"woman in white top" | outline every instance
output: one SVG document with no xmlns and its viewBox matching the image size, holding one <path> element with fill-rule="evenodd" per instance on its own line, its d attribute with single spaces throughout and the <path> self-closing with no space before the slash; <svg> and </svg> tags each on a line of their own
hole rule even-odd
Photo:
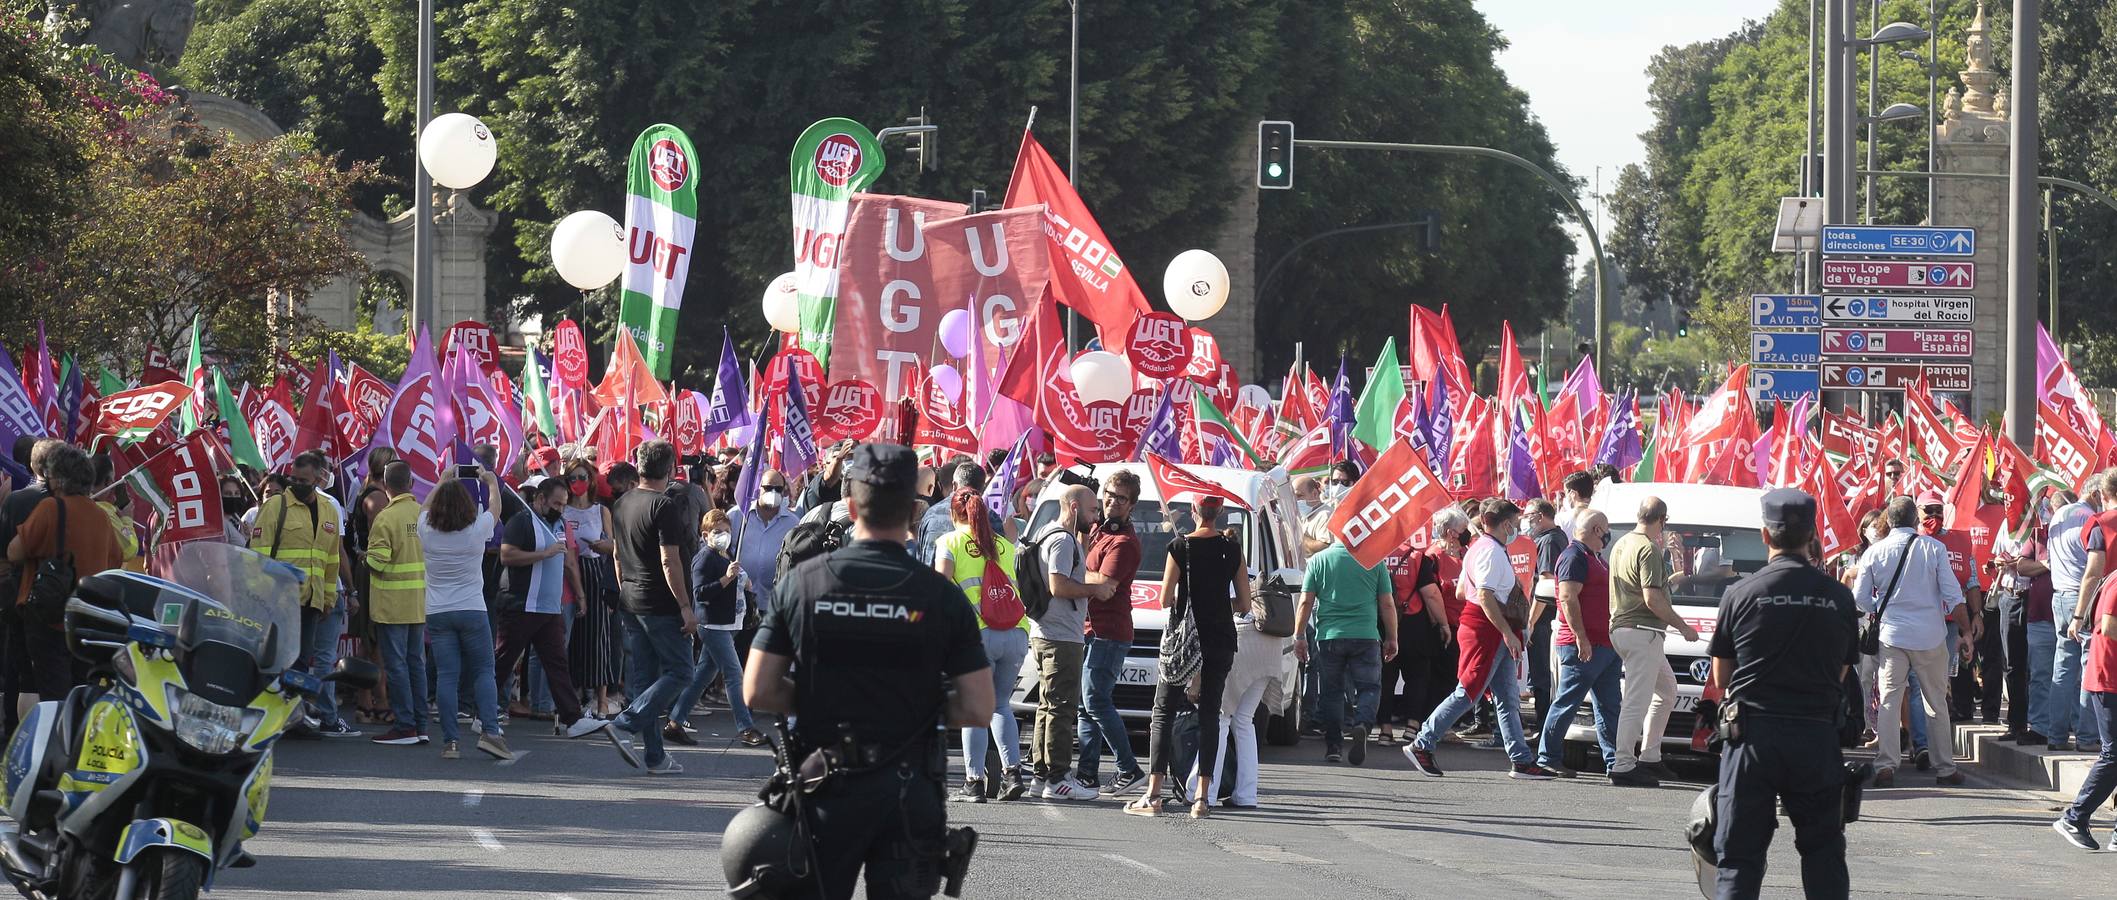
<svg viewBox="0 0 2117 900">
<path fill-rule="evenodd" d="M 576 599 L 578 617 L 569 636 L 569 665 L 577 688 L 594 694 L 593 714 L 603 717 L 614 715 L 624 704 L 612 702 L 611 691 L 623 682 L 622 632 L 617 617 L 617 584 L 613 562 L 613 530 L 608 505 L 594 501 L 596 474 L 593 459 L 582 457 L 564 460 L 570 499 L 561 511 L 565 521 L 573 526 L 579 552 L 581 597 Z"/>
<path fill-rule="evenodd" d="M 494 640 L 483 595 L 485 550 L 494 528 L 494 515 L 481 507 L 471 491 L 451 475 L 431 491 L 417 527 L 425 555 L 427 630 L 436 671 L 435 693 L 439 707 L 444 759 L 460 759 L 457 713 L 463 685 L 467 680 L 481 734 L 479 747 L 487 753 L 503 759 L 510 758 L 498 722 Z M 485 471 L 486 497 L 494 496 L 499 487 L 491 474 Z"/>
</svg>

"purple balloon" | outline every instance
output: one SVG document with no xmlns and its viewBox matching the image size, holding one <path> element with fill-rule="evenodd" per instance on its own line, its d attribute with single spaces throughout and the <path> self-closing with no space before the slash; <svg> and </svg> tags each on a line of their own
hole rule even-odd
<svg viewBox="0 0 2117 900">
<path fill-rule="evenodd" d="M 940 340 L 945 350 L 952 358 L 961 359 L 969 355 L 973 333 L 972 317 L 966 309 L 955 309 L 946 313 L 940 323 Z"/>
<path fill-rule="evenodd" d="M 937 364 L 930 369 L 929 374 L 933 382 L 952 403 L 960 403 L 963 385 L 962 376 L 958 370 L 948 364 Z"/>
</svg>

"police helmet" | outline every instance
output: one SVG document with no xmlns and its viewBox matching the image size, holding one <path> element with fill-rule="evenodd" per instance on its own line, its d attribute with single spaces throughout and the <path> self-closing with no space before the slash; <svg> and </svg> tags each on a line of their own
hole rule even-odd
<svg viewBox="0 0 2117 900">
<path fill-rule="evenodd" d="M 1715 897 L 1718 862 L 1714 844 L 1717 827 L 1717 785 L 1710 785 L 1703 789 L 1693 801 L 1685 831 L 1686 838 L 1692 850 L 1697 884 L 1702 896 L 1709 899 Z"/>
<path fill-rule="evenodd" d="M 731 819 L 722 836 L 721 859 L 730 897 L 742 898 L 778 898 L 795 896 L 796 890 L 815 877 L 807 848 L 801 845 L 801 834 L 793 815 L 760 803 L 744 809 Z"/>
</svg>

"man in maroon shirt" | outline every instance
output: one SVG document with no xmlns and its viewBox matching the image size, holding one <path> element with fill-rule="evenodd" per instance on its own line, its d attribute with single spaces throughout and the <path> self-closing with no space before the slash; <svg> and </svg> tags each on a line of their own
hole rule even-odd
<svg viewBox="0 0 2117 900">
<path fill-rule="evenodd" d="M 1617 720 L 1621 704 L 1622 670 L 1610 636 L 1609 613 L 1609 571 L 1601 557 L 1611 529 L 1604 514 L 1589 509 L 1574 518 L 1574 536 L 1553 567 L 1559 614 L 1554 634 L 1560 660 L 1558 693 L 1541 729 L 1539 764 L 1568 778 L 1574 774 L 1561 765 L 1561 751 L 1572 721 L 1583 702 L 1592 702 L 1597 738 L 1607 771 L 1615 764 Z"/>
<path fill-rule="evenodd" d="M 1107 600 L 1089 600 L 1086 630 L 1087 645 L 1082 670 L 1083 704 L 1077 732 L 1079 745 L 1077 780 L 1084 786 L 1099 787 L 1099 765 L 1105 745 L 1116 758 L 1119 772 L 1110 785 L 1110 793 L 1122 793 L 1144 778 L 1114 700 L 1114 691 L 1134 639 L 1131 590 L 1142 556 L 1140 542 L 1129 518 L 1142 490 L 1139 475 L 1122 469 L 1107 476 L 1099 497 L 1104 519 L 1094 530 L 1085 560 L 1090 583 L 1115 583 L 1115 589 Z"/>
</svg>

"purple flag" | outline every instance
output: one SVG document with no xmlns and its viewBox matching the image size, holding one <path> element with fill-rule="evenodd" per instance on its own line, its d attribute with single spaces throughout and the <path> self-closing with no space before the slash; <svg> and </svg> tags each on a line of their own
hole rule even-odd
<svg viewBox="0 0 2117 900">
<path fill-rule="evenodd" d="M 1429 464 L 1435 473 L 1446 477 L 1451 456 L 1453 439 L 1453 422 L 1446 380 L 1437 378 L 1432 385 L 1433 393 L 1425 421 L 1427 428 L 1427 448 Z"/>
<path fill-rule="evenodd" d="M 723 348 L 710 399 L 702 419 L 703 442 L 710 443 L 730 429 L 751 425 L 755 420 L 748 407 L 748 392 L 741 364 L 733 349 L 731 336 L 724 326 Z"/>
<path fill-rule="evenodd" d="M 762 422 L 750 427 L 751 439 L 735 492 L 735 503 L 733 512 L 738 521 L 746 521 L 743 514 L 751 509 L 758 494 L 762 471 L 766 464 L 765 455 L 766 435 L 769 430 Z"/>
<path fill-rule="evenodd" d="M 1182 459 L 1180 426 L 1176 412 L 1174 396 L 1177 392 L 1173 384 L 1165 384 L 1155 412 L 1139 438 L 1134 458 L 1135 462 L 1144 462 L 1148 453 L 1155 453 L 1171 459 Z"/>
<path fill-rule="evenodd" d="M 818 455 L 801 385 L 800 379 L 788 376 L 781 411 L 782 428 L 778 448 L 782 464 L 789 475 L 804 472 L 812 465 Z"/>
<path fill-rule="evenodd" d="M 1414 382 L 1409 385 L 1406 400 L 1412 415 L 1410 435 L 1405 439 L 1411 446 L 1430 458 L 1431 454 L 1428 430 L 1429 424 L 1423 383 Z"/>
<path fill-rule="evenodd" d="M 1621 470 L 1630 470 L 1644 457 L 1643 441 L 1638 429 L 1639 421 L 1636 393 L 1621 391 L 1614 403 L 1609 422 L 1593 460 L 1595 464 L 1609 464 Z"/>
<path fill-rule="evenodd" d="M 446 375 L 436 363 L 432 340 L 422 325 L 414 344 L 405 372 L 385 407 L 372 444 L 392 448 L 412 469 L 415 496 L 422 499 L 440 479 L 443 467 L 452 463 L 457 431 L 452 392 L 447 390 Z"/>
<path fill-rule="evenodd" d="M 519 412 L 506 406 L 494 390 L 469 348 L 458 347 L 450 361 L 452 401 L 460 416 L 459 441 L 493 445 L 498 452 L 497 458 L 503 468 L 511 464 L 523 443 Z"/>
<path fill-rule="evenodd" d="M 982 498 L 988 509 L 996 516 L 1004 518 L 1012 515 L 1011 500 L 1021 484 L 1026 483 L 1032 462 L 1029 446 L 1031 433 L 1024 431 L 989 481 Z"/>
<path fill-rule="evenodd" d="M 1518 407 L 1513 417 L 1514 423 L 1509 449 L 1507 471 L 1507 498 L 1516 501 L 1524 501 L 1541 496 L 1543 491 L 1529 448 L 1527 438 L 1528 423 L 1525 410 Z"/>
<path fill-rule="evenodd" d="M 1333 457 L 1344 458 L 1350 455 L 1351 434 L 1356 418 L 1353 396 L 1349 384 L 1346 356 L 1341 353 L 1340 363 L 1332 384 L 1327 418 L 1331 425 Z"/>
<path fill-rule="evenodd" d="M 1592 357 L 1584 357 L 1578 366 L 1568 375 L 1561 388 L 1560 395 L 1573 394 L 1580 417 L 1583 421 L 1591 421 L 1602 413 L 1604 396 Z"/>
<path fill-rule="evenodd" d="M 35 379 L 38 402 L 45 407 L 44 418 L 49 423 L 55 424 L 64 421 L 64 414 L 60 410 L 58 392 L 53 380 L 53 361 L 46 342 L 44 322 L 40 319 L 37 326 L 38 342 L 36 361 L 36 370 L 32 375 Z M 71 434 L 58 436 L 70 440 Z"/>
</svg>

